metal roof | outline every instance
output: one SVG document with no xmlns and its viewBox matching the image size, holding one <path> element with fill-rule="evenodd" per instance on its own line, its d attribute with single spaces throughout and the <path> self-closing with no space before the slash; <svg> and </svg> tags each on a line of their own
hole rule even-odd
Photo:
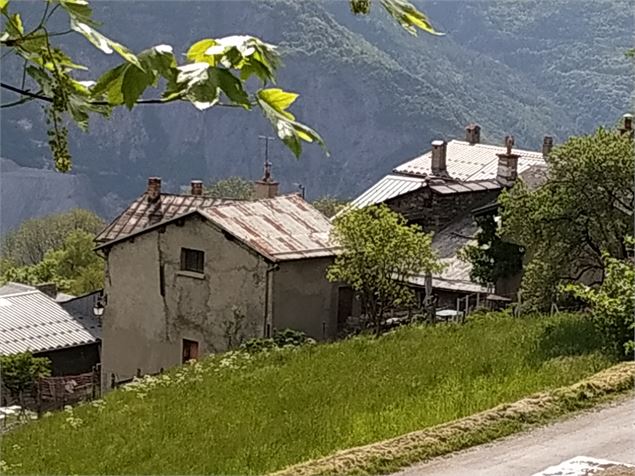
<svg viewBox="0 0 635 476">
<path fill-rule="evenodd" d="M 153 202 L 149 201 L 147 193 L 144 193 L 129 205 L 127 209 L 122 213 L 97 236 L 95 240 L 101 243 L 112 241 L 125 236 L 136 233 L 153 224 L 160 221 L 165 221 L 175 217 L 198 209 L 207 208 L 217 204 L 231 202 L 230 200 L 216 199 L 204 196 L 186 195 L 179 195 L 162 193 L 157 201 Z"/>
<path fill-rule="evenodd" d="M 380 203 L 415 190 L 422 187 L 427 186 L 435 192 L 444 194 L 468 192 L 483 190 L 493 190 L 502 187 L 496 179 L 498 168 L 498 158 L 496 154 L 506 153 L 506 147 L 483 144 L 472 144 L 463 141 L 453 140 L 447 144 L 446 157 L 446 162 L 449 178 L 433 177 L 431 169 L 431 152 L 426 153 L 395 168 L 392 173 L 384 177 L 354 200 L 350 206 L 359 208 L 373 204 Z M 520 149 L 513 149 L 513 153 L 519 154 L 518 167 L 518 174 L 524 177 L 523 172 L 533 169 L 544 169 L 546 165 L 542 153 Z"/>
<path fill-rule="evenodd" d="M 60 305 L 41 291 L 35 290 L 14 294 L 5 294 L 0 297 L 0 355 L 6 355 L 28 351 L 36 353 L 98 342 L 101 336 L 101 324 L 97 319 L 91 316 L 73 316 Z"/>
<path fill-rule="evenodd" d="M 496 178 L 498 165 L 498 158 L 496 154 L 506 154 L 506 147 L 483 144 L 472 144 L 463 141 L 453 140 L 447 143 L 446 161 L 448 174 L 453 178 L 462 181 L 491 180 Z M 431 176 L 431 150 L 421 156 L 407 162 L 397 167 L 394 172 L 417 176 Z M 514 153 L 519 155 L 518 166 L 518 174 L 533 165 L 544 165 L 545 163 L 541 152 L 530 151 L 521 149 L 512 149 Z"/>
<path fill-rule="evenodd" d="M 237 202 L 214 206 L 203 210 L 202 213 L 219 226 L 232 234 L 261 254 L 279 261 L 313 257 L 330 256 L 334 254 L 335 247 L 329 238 L 331 225 L 326 217 L 296 194 L 260 200 Z"/>
<path fill-rule="evenodd" d="M 388 199 L 402 195 L 427 185 L 425 179 L 417 177 L 411 177 L 400 175 L 395 175 L 391 174 L 386 176 L 366 191 L 352 202 L 351 206 L 361 208 L 371 204 L 384 202 Z"/>
<path fill-rule="evenodd" d="M 486 293 L 491 291 L 485 286 L 474 282 L 470 279 L 471 263 L 461 260 L 458 256 L 460 250 L 467 245 L 475 243 L 475 237 L 478 231 L 478 226 L 469 214 L 458 219 L 439 232 L 434 235 L 432 245 L 438 256 L 440 261 L 445 267 L 441 273 L 433 276 L 433 288 L 472 293 Z M 425 287 L 425 275 L 416 275 L 408 278 L 407 281 L 417 286 Z"/>
</svg>

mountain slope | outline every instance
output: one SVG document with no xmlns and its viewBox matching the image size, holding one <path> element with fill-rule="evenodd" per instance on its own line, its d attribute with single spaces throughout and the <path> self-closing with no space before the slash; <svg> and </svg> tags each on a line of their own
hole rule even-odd
<svg viewBox="0 0 635 476">
<path fill-rule="evenodd" d="M 464 125 L 471 120 L 481 123 L 486 140 L 497 142 L 511 132 L 520 147 L 538 147 L 544 133 L 562 140 L 571 134 L 585 132 L 602 123 L 613 123 L 629 105 L 633 88 L 631 65 L 622 53 L 632 40 L 633 20 L 627 13 L 629 1 L 581 2 L 574 0 L 551 2 L 425 2 L 421 6 L 447 35 L 410 37 L 378 10 L 368 17 L 354 17 L 345 2 L 296 2 L 289 0 L 241 1 L 235 2 L 136 2 L 123 8 L 117 3 L 95 4 L 96 17 L 104 21 L 104 30 L 137 50 L 158 43 L 172 44 L 179 55 L 197 39 L 240 32 L 254 34 L 281 45 L 285 66 L 280 72 L 280 86 L 302 93 L 294 112 L 324 136 L 332 155 L 326 159 L 317 147 L 309 147 L 299 162 L 278 142 L 273 147 L 274 174 L 287 192 L 294 189 L 294 183 L 305 184 L 309 198 L 327 193 L 352 197 L 396 164 L 424 151 L 432 138 L 461 136 Z M 255 112 L 214 110 L 202 113 L 187 105 L 136 108 L 133 112 L 117 111 L 111 121 L 95 120 L 90 134 L 72 133 L 75 171 L 88 175 L 100 196 L 111 192 L 126 199 L 139 193 L 147 176 L 161 175 L 169 189 L 192 179 L 241 175 L 255 179 L 260 175 L 263 154 L 259 134 L 273 135 L 268 124 Z M 38 106 L 9 109 L 2 117 L 3 155 L 23 165 L 42 166 L 46 159 L 45 134 Z M 78 59 L 100 71 L 112 60 L 83 45 Z"/>
</svg>

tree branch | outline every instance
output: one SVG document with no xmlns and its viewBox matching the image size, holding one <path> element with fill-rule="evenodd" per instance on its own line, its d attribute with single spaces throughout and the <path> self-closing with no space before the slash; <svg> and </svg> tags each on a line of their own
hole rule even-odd
<svg viewBox="0 0 635 476">
<path fill-rule="evenodd" d="M 53 101 L 50 97 L 37 93 L 33 93 L 29 90 L 22 89 L 3 82 L 0 85 L 1 88 L 6 89 L 21 95 L 30 97 L 31 98 L 51 103 Z M 166 100 L 158 98 L 159 99 L 141 99 L 136 101 L 135 104 L 167 104 L 174 101 L 172 100 Z M 89 101 L 91 105 L 114 106 L 107 101 Z M 214 106 L 238 108 L 243 106 L 235 104 L 218 103 Z"/>
</svg>

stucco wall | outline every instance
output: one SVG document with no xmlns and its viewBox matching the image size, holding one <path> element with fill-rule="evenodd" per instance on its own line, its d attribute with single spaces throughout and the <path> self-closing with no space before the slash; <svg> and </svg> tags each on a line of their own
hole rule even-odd
<svg viewBox="0 0 635 476">
<path fill-rule="evenodd" d="M 108 300 L 103 322 L 102 353 L 102 377 L 105 386 L 110 380 L 110 374 L 115 372 L 117 381 L 133 377 L 139 368 L 143 374 L 154 373 L 181 363 L 183 338 L 199 342 L 199 355 L 227 350 L 226 328 L 234 319 L 234 309 L 245 317 L 242 327 L 235 334 L 248 338 L 262 336 L 264 327 L 265 279 L 267 265 L 263 259 L 198 217 L 186 219 L 183 227 L 173 224 L 112 246 L 107 258 L 107 276 L 105 290 Z M 205 272 L 202 277 L 180 270 L 181 247 L 205 251 Z M 164 267 L 164 296 L 161 295 L 160 276 L 161 263 Z"/>
<path fill-rule="evenodd" d="M 272 328 L 279 329 L 290 328 L 301 331 L 318 340 L 335 338 L 337 331 L 337 286 L 327 281 L 326 276 L 326 269 L 332 262 L 332 258 L 314 258 L 280 263 L 279 269 L 273 272 Z"/>
</svg>

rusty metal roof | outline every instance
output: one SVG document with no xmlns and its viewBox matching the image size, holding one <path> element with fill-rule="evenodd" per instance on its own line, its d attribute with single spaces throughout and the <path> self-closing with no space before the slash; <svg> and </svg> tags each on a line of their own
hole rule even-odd
<svg viewBox="0 0 635 476">
<path fill-rule="evenodd" d="M 331 224 L 324 215 L 296 194 L 266 199 L 230 203 L 206 208 L 201 212 L 217 225 L 229 232 L 258 252 L 277 261 L 332 256 L 336 248 L 329 239 Z"/>
<path fill-rule="evenodd" d="M 3 294 L 0 298 L 0 355 L 6 355 L 28 351 L 36 353 L 46 351 L 94 343 L 100 339 L 101 333 L 101 324 L 96 318 L 88 315 L 84 316 L 72 315 L 58 303 L 39 290 L 34 290 L 13 294 Z"/>
<path fill-rule="evenodd" d="M 431 171 L 431 152 L 426 153 L 395 168 L 391 174 L 387 175 L 353 201 L 351 206 L 359 208 L 388 200 L 426 186 L 438 193 L 446 194 L 468 192 L 501 188 L 496 179 L 498 164 L 497 154 L 506 152 L 506 148 L 487 144 L 472 144 L 463 141 L 453 140 L 447 144 L 446 159 L 447 168 L 450 179 L 433 178 Z M 519 155 L 518 166 L 518 171 L 520 175 L 531 168 L 544 168 L 546 165 L 541 152 L 537 152 L 513 148 L 513 152 Z"/>
<path fill-rule="evenodd" d="M 274 261 L 294 260 L 304 258 L 325 257 L 334 255 L 336 248 L 329 240 L 331 226 L 330 221 L 321 213 L 297 194 L 291 194 L 272 198 L 249 201 L 243 200 L 215 200 L 203 197 L 182 196 L 185 200 L 175 200 L 174 195 L 169 196 L 169 203 L 160 207 L 165 210 L 164 219 L 153 223 L 149 217 L 153 210 L 146 205 L 145 195 L 139 198 L 99 236 L 100 247 L 108 246 L 193 213 L 197 213 L 232 235 L 262 255 Z"/>
<path fill-rule="evenodd" d="M 203 196 L 181 195 L 162 193 L 156 202 L 150 202 L 146 192 L 134 201 L 109 225 L 94 239 L 100 243 L 108 242 L 136 233 L 157 222 L 166 221 L 194 210 L 207 208 L 217 204 L 226 203 L 230 200 L 216 199 Z"/>
</svg>

